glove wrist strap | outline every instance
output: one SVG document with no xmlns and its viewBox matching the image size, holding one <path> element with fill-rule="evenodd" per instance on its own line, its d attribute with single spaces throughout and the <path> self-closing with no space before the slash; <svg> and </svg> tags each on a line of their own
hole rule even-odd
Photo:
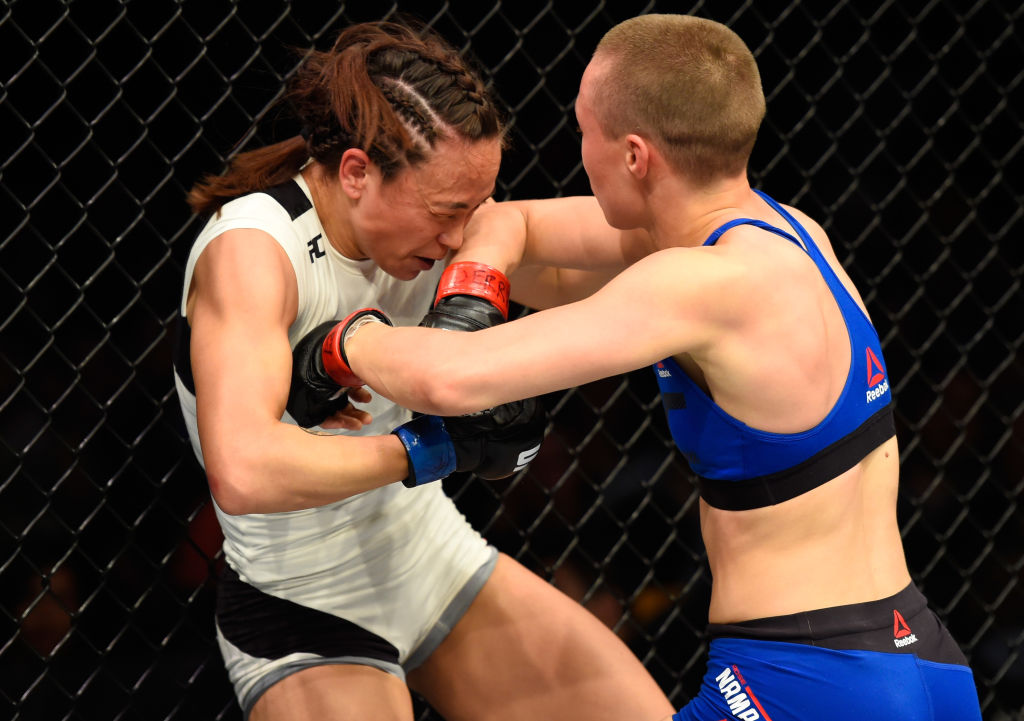
<svg viewBox="0 0 1024 721">
<path fill-rule="evenodd" d="M 408 487 L 413 487 L 445 478 L 456 470 L 456 452 L 450 436 L 442 419 L 436 416 L 424 415 L 416 418 L 394 429 L 392 433 L 398 436 L 406 450 L 409 466 L 409 475 L 402 483 Z"/>
<path fill-rule="evenodd" d="M 375 322 L 393 325 L 384 313 L 374 308 L 365 308 L 354 312 L 341 322 L 335 325 L 328 333 L 324 340 L 322 347 L 322 358 L 324 369 L 328 376 L 338 384 L 342 386 L 358 386 L 363 385 L 363 381 L 355 375 L 350 366 L 344 349 L 344 343 L 357 329 L 370 322 Z"/>
<path fill-rule="evenodd" d="M 435 299 L 434 304 L 446 297 L 454 295 L 469 295 L 487 300 L 501 312 L 504 319 L 508 319 L 510 284 L 506 276 L 498 269 L 482 263 L 461 261 L 449 265 L 442 274 Z"/>
</svg>

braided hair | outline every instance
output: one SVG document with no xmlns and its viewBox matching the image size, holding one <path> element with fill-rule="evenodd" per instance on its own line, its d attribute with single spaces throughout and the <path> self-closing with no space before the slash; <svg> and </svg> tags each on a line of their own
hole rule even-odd
<svg viewBox="0 0 1024 721">
<path fill-rule="evenodd" d="M 439 141 L 446 139 L 478 140 L 503 137 L 504 129 L 500 113 L 481 79 L 450 45 L 433 32 L 387 21 L 356 24 L 342 31 L 329 51 L 312 51 L 287 82 L 284 98 L 301 125 L 300 136 L 238 155 L 224 175 L 206 177 L 189 193 L 189 202 L 196 213 L 212 212 L 232 198 L 248 192 L 262 190 L 290 179 L 310 157 L 330 169 L 336 168 L 345 150 L 360 147 L 378 167 L 386 181 L 405 167 L 425 161 Z"/>
</svg>

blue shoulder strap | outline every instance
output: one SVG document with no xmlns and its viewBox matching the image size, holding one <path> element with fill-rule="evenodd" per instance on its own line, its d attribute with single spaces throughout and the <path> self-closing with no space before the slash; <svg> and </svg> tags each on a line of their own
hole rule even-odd
<svg viewBox="0 0 1024 721">
<path fill-rule="evenodd" d="M 799 240 L 789 233 L 783 230 L 758 219 L 744 218 L 738 218 L 727 222 L 714 230 L 704 242 L 704 246 L 714 245 L 723 233 L 739 225 L 752 225 L 780 236 L 792 242 L 803 249 L 804 247 Z"/>
</svg>

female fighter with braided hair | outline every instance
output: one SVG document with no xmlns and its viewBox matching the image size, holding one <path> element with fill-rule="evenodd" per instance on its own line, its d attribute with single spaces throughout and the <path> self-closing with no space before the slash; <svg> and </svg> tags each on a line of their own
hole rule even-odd
<svg viewBox="0 0 1024 721">
<path fill-rule="evenodd" d="M 504 133 L 500 115 L 480 80 L 449 45 L 431 34 L 384 22 L 355 25 L 343 31 L 330 51 L 312 53 L 288 82 L 287 99 L 303 126 L 302 135 L 237 156 L 224 175 L 207 177 L 190 191 L 189 203 L 206 221 L 187 259 L 175 366 L 176 386 L 194 450 L 205 469 L 224 539 L 226 567 L 218 588 L 216 637 L 246 719 L 413 721 L 412 688 L 450 721 L 490 719 L 658 719 L 670 708 L 666 697 L 623 643 L 582 607 L 483 541 L 434 481 L 457 469 L 492 478 L 506 476 L 529 461 L 543 436 L 545 421 L 535 401 L 508 403 L 471 417 L 419 417 L 383 398 L 370 398 L 326 351 L 339 343 L 332 320 L 365 305 L 379 307 L 398 324 L 470 330 L 505 321 L 508 281 L 471 263 L 448 265 L 471 215 L 494 191 Z M 369 404 L 356 410 L 348 397 Z"/>
</svg>

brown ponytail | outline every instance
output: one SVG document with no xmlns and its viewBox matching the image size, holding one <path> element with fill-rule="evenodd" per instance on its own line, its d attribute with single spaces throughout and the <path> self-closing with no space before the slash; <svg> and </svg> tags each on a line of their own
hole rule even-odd
<svg viewBox="0 0 1024 721">
<path fill-rule="evenodd" d="M 289 79 L 284 98 L 302 127 L 302 135 L 234 156 L 224 175 L 208 175 L 193 186 L 186 200 L 197 215 L 215 212 L 226 202 L 245 193 L 263 190 L 291 179 L 309 158 L 334 170 L 345 150 L 355 147 L 365 150 L 387 180 L 404 167 L 424 161 L 440 138 L 457 137 L 472 141 L 503 136 L 502 119 L 483 82 L 448 43 L 428 30 L 383 21 L 353 25 L 342 31 L 330 51 L 311 53 Z"/>
</svg>

